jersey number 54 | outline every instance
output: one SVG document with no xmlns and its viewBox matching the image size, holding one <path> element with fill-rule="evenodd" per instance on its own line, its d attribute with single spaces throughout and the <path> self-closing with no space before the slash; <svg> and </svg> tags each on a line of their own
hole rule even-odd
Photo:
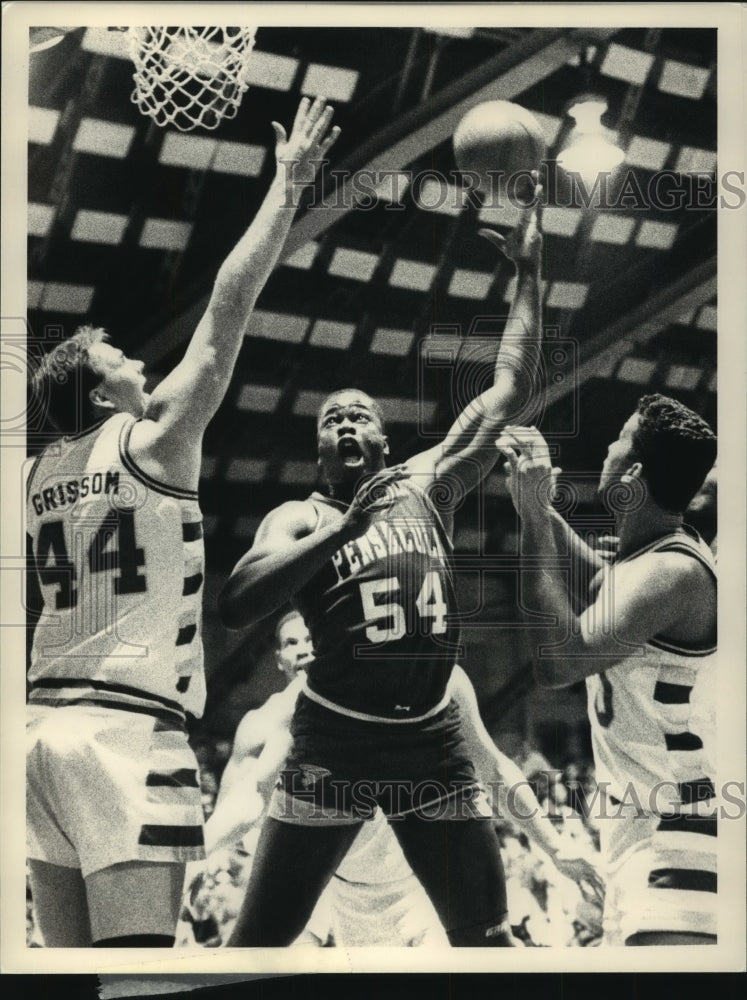
<svg viewBox="0 0 747 1000">
<path fill-rule="evenodd" d="M 360 582 L 361 599 L 365 620 L 375 622 L 366 628 L 366 638 L 372 642 L 383 642 L 399 640 L 407 634 L 407 619 L 404 608 L 396 599 L 402 592 L 400 580 L 396 577 Z M 447 606 L 444 600 L 440 575 L 432 570 L 426 573 L 415 604 L 420 619 L 428 622 L 429 626 L 427 630 L 430 634 L 444 634 L 447 629 L 446 620 Z"/>
</svg>

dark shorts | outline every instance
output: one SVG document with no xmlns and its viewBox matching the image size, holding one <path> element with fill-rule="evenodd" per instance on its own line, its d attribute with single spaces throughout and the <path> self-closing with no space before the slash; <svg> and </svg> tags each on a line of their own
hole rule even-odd
<svg viewBox="0 0 747 1000">
<path fill-rule="evenodd" d="M 292 724 L 293 746 L 270 804 L 270 815 L 282 821 L 304 825 L 343 825 L 371 818 L 377 806 L 391 819 L 414 813 L 428 819 L 484 818 L 491 814 L 487 800 L 478 783 L 461 730 L 460 713 L 454 701 L 437 714 L 419 722 L 392 724 L 357 720 L 321 706 L 302 694 L 298 700 Z"/>
</svg>

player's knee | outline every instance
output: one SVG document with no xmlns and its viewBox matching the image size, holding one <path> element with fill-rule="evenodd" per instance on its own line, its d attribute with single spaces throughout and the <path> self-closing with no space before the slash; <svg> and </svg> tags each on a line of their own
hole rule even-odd
<svg viewBox="0 0 747 1000">
<path fill-rule="evenodd" d="M 465 928 L 454 929 L 447 931 L 448 937 L 452 947 L 519 947 L 519 942 L 513 937 L 507 913 L 500 919 L 487 921 Z"/>
</svg>

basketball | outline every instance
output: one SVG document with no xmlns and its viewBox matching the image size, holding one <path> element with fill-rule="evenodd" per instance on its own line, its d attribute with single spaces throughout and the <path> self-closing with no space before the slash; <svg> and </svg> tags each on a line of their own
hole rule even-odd
<svg viewBox="0 0 747 1000">
<path fill-rule="evenodd" d="M 460 121 L 453 138 L 456 163 L 461 172 L 477 174 L 480 178 L 478 190 L 486 198 L 497 195 L 519 203 L 531 199 L 532 187 L 529 171 L 539 170 L 546 151 L 544 136 L 537 119 L 523 107 L 509 101 L 490 101 L 475 106 Z"/>
</svg>

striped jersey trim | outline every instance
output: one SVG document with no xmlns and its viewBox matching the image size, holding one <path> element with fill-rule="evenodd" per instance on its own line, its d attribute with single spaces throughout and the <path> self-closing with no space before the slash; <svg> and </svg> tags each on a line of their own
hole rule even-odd
<svg viewBox="0 0 747 1000">
<path fill-rule="evenodd" d="M 101 708 L 151 716 L 157 720 L 156 731 L 175 731 L 186 732 L 186 724 L 183 717 L 178 717 L 154 706 L 138 705 L 99 698 L 84 697 L 68 699 L 36 697 L 32 697 L 29 703 L 34 706 L 38 705 L 53 708 L 63 708 L 80 706 Z"/>
<path fill-rule="evenodd" d="M 385 717 L 363 713 L 341 706 L 316 693 L 309 687 L 307 678 L 301 691 L 310 699 L 318 704 L 339 714 L 363 721 L 396 725 L 404 725 L 421 722 L 434 716 L 443 710 L 450 702 L 451 696 L 448 690 L 437 704 L 427 712 L 416 717 L 402 718 L 395 718 Z"/>
<path fill-rule="evenodd" d="M 189 645 L 195 638 L 197 631 L 197 625 L 193 623 L 179 629 L 175 644 L 176 646 Z"/>
<path fill-rule="evenodd" d="M 139 467 L 130 454 L 129 447 L 130 436 L 134 427 L 138 420 L 134 419 L 131 423 L 123 427 L 120 435 L 119 446 L 120 459 L 127 470 L 148 487 L 166 495 L 185 500 L 198 500 L 198 492 L 177 487 L 164 483 L 151 476 Z"/>
<path fill-rule="evenodd" d="M 26 502 L 28 503 L 31 497 L 32 485 L 35 476 L 41 462 L 46 452 L 42 452 L 35 459 L 29 472 L 26 483 Z"/>
<path fill-rule="evenodd" d="M 167 771 L 150 771 L 147 776 L 146 781 L 146 786 L 151 787 L 185 787 L 198 788 L 197 770 L 189 768 L 181 768 Z"/>
<path fill-rule="evenodd" d="M 696 779 L 679 783 L 678 789 L 680 800 L 688 806 L 692 805 L 715 798 L 716 794 L 715 786 L 713 781 L 706 777 Z"/>
<path fill-rule="evenodd" d="M 718 836 L 718 825 L 716 816 L 701 816 L 697 814 L 680 813 L 662 817 L 657 827 L 657 832 L 664 833 L 683 833 L 714 837 Z"/>
<path fill-rule="evenodd" d="M 200 847 L 204 845 L 204 835 L 202 826 L 183 826 L 146 824 L 141 827 L 138 843 L 141 845 L 157 847 Z"/>
<path fill-rule="evenodd" d="M 125 685 L 115 684 L 93 679 L 47 678 L 33 682 L 31 686 L 30 700 L 37 701 L 37 692 L 52 691 L 61 691 L 67 688 L 89 690 L 79 696 L 95 702 L 100 702 L 108 707 L 119 707 L 130 709 L 133 703 L 117 700 L 116 696 L 133 699 L 150 704 L 136 706 L 163 711 L 184 722 L 185 716 L 184 711 L 180 703 L 156 694 Z M 55 703 L 62 704 L 71 699 L 61 696 Z M 107 699 L 107 693 L 116 697 Z"/>
<path fill-rule="evenodd" d="M 700 750 L 704 747 L 701 738 L 695 734 L 687 731 L 679 734 L 665 733 L 664 736 L 667 750 L 689 752 Z"/>
<path fill-rule="evenodd" d="M 718 889 L 717 874 L 714 872 L 695 869 L 673 868 L 663 868 L 650 871 L 648 878 L 648 887 L 654 889 L 668 889 L 716 893 Z"/>
<path fill-rule="evenodd" d="M 190 596 L 196 594 L 201 588 L 203 581 L 203 575 L 201 572 L 184 578 L 182 596 Z"/>
<path fill-rule="evenodd" d="M 112 419 L 112 416 L 106 416 L 97 421 L 89 427 L 74 434 L 66 435 L 62 436 L 62 442 L 65 443 L 77 441 L 101 428 L 108 420 Z"/>
<path fill-rule="evenodd" d="M 188 543 L 196 541 L 203 538 L 203 524 L 201 520 L 195 521 L 184 521 L 182 524 L 182 538 L 183 542 Z"/>
<path fill-rule="evenodd" d="M 711 646 L 704 648 L 680 646 L 660 638 L 652 638 L 648 640 L 648 645 L 661 649 L 668 652 L 673 652 L 680 655 L 697 658 L 711 655 L 717 651 L 717 646 Z"/>
<path fill-rule="evenodd" d="M 657 681 L 654 691 L 653 699 L 662 704 L 689 704 L 692 687 L 687 685 L 669 683 L 661 681 Z"/>
</svg>

